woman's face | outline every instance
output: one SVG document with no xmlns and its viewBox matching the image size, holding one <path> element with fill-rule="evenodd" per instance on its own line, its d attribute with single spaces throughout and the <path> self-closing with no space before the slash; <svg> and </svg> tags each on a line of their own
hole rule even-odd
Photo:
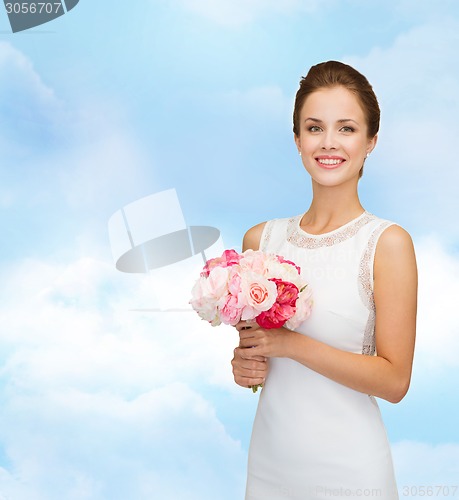
<svg viewBox="0 0 459 500">
<path fill-rule="evenodd" d="M 320 89 L 309 95 L 304 102 L 300 115 L 300 131 L 299 136 L 295 136 L 295 141 L 302 158 L 303 163 L 313 180 L 319 184 L 327 186 L 334 186 L 349 182 L 357 182 L 366 156 L 375 147 L 377 138 L 367 138 L 368 128 L 363 110 L 356 96 L 344 87 L 337 87 Z"/>
</svg>

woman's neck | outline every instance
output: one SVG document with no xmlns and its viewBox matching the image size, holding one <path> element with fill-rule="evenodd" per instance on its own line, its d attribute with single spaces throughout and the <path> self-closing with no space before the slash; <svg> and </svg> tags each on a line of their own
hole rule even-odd
<svg viewBox="0 0 459 500">
<path fill-rule="evenodd" d="M 357 217 L 364 211 L 359 199 L 356 186 L 353 186 L 347 189 L 343 186 L 337 186 L 331 187 L 318 185 L 313 182 L 313 198 L 310 207 L 303 217 L 301 223 L 301 227 L 311 233 L 320 233 L 333 230 L 343 225 Z"/>
</svg>

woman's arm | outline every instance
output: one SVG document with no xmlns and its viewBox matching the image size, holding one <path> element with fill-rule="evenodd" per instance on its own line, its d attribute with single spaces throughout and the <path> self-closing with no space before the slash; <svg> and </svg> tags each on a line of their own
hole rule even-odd
<svg viewBox="0 0 459 500">
<path fill-rule="evenodd" d="M 409 234 L 398 226 L 390 226 L 380 237 L 376 251 L 374 265 L 374 297 L 376 309 L 376 321 L 375 330 L 377 356 L 371 356 L 347 352 L 333 347 L 304 335 L 284 329 L 240 331 L 241 347 L 254 346 L 247 354 L 268 357 L 288 357 L 333 380 L 360 392 L 374 395 L 394 403 L 399 402 L 406 394 L 410 381 L 414 349 L 416 321 L 417 289 L 417 271 L 413 245 Z"/>
</svg>

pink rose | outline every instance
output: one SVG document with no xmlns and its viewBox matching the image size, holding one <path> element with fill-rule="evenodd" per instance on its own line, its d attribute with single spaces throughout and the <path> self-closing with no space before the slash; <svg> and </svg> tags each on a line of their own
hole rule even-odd
<svg viewBox="0 0 459 500">
<path fill-rule="evenodd" d="M 241 292 L 238 297 L 240 305 L 244 306 L 241 318 L 243 320 L 254 319 L 261 311 L 265 311 L 271 308 L 275 301 L 277 296 L 277 289 L 275 283 L 256 273 L 249 271 L 241 273 Z"/>
<path fill-rule="evenodd" d="M 216 258 L 208 260 L 205 265 L 202 272 L 201 271 L 201 276 L 207 277 L 210 273 L 210 271 L 216 267 L 230 267 L 234 265 L 238 264 L 241 257 L 235 250 L 231 249 L 224 251 L 221 257 Z"/>
<path fill-rule="evenodd" d="M 267 289 L 263 286 L 257 283 L 252 283 L 249 287 L 249 301 L 255 306 L 259 305 L 265 302 L 269 295 Z"/>
<path fill-rule="evenodd" d="M 257 322 L 261 327 L 269 329 L 282 327 L 296 312 L 296 303 L 299 292 L 297 287 L 292 283 L 283 281 L 279 279 L 273 278 L 272 281 L 276 284 L 277 292 L 277 296 L 276 301 L 270 309 L 261 313 L 256 319 Z"/>
</svg>

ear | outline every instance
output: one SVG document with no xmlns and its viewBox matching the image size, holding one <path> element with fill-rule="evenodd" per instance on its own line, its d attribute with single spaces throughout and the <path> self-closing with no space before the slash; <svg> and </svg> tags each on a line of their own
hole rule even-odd
<svg viewBox="0 0 459 500">
<path fill-rule="evenodd" d="M 367 147 L 367 153 L 370 154 L 376 146 L 378 139 L 378 135 L 376 134 L 373 138 L 369 139 Z"/>
<path fill-rule="evenodd" d="M 300 151 L 301 147 L 300 138 L 295 133 L 294 136 L 294 140 L 298 151 Z"/>
</svg>

